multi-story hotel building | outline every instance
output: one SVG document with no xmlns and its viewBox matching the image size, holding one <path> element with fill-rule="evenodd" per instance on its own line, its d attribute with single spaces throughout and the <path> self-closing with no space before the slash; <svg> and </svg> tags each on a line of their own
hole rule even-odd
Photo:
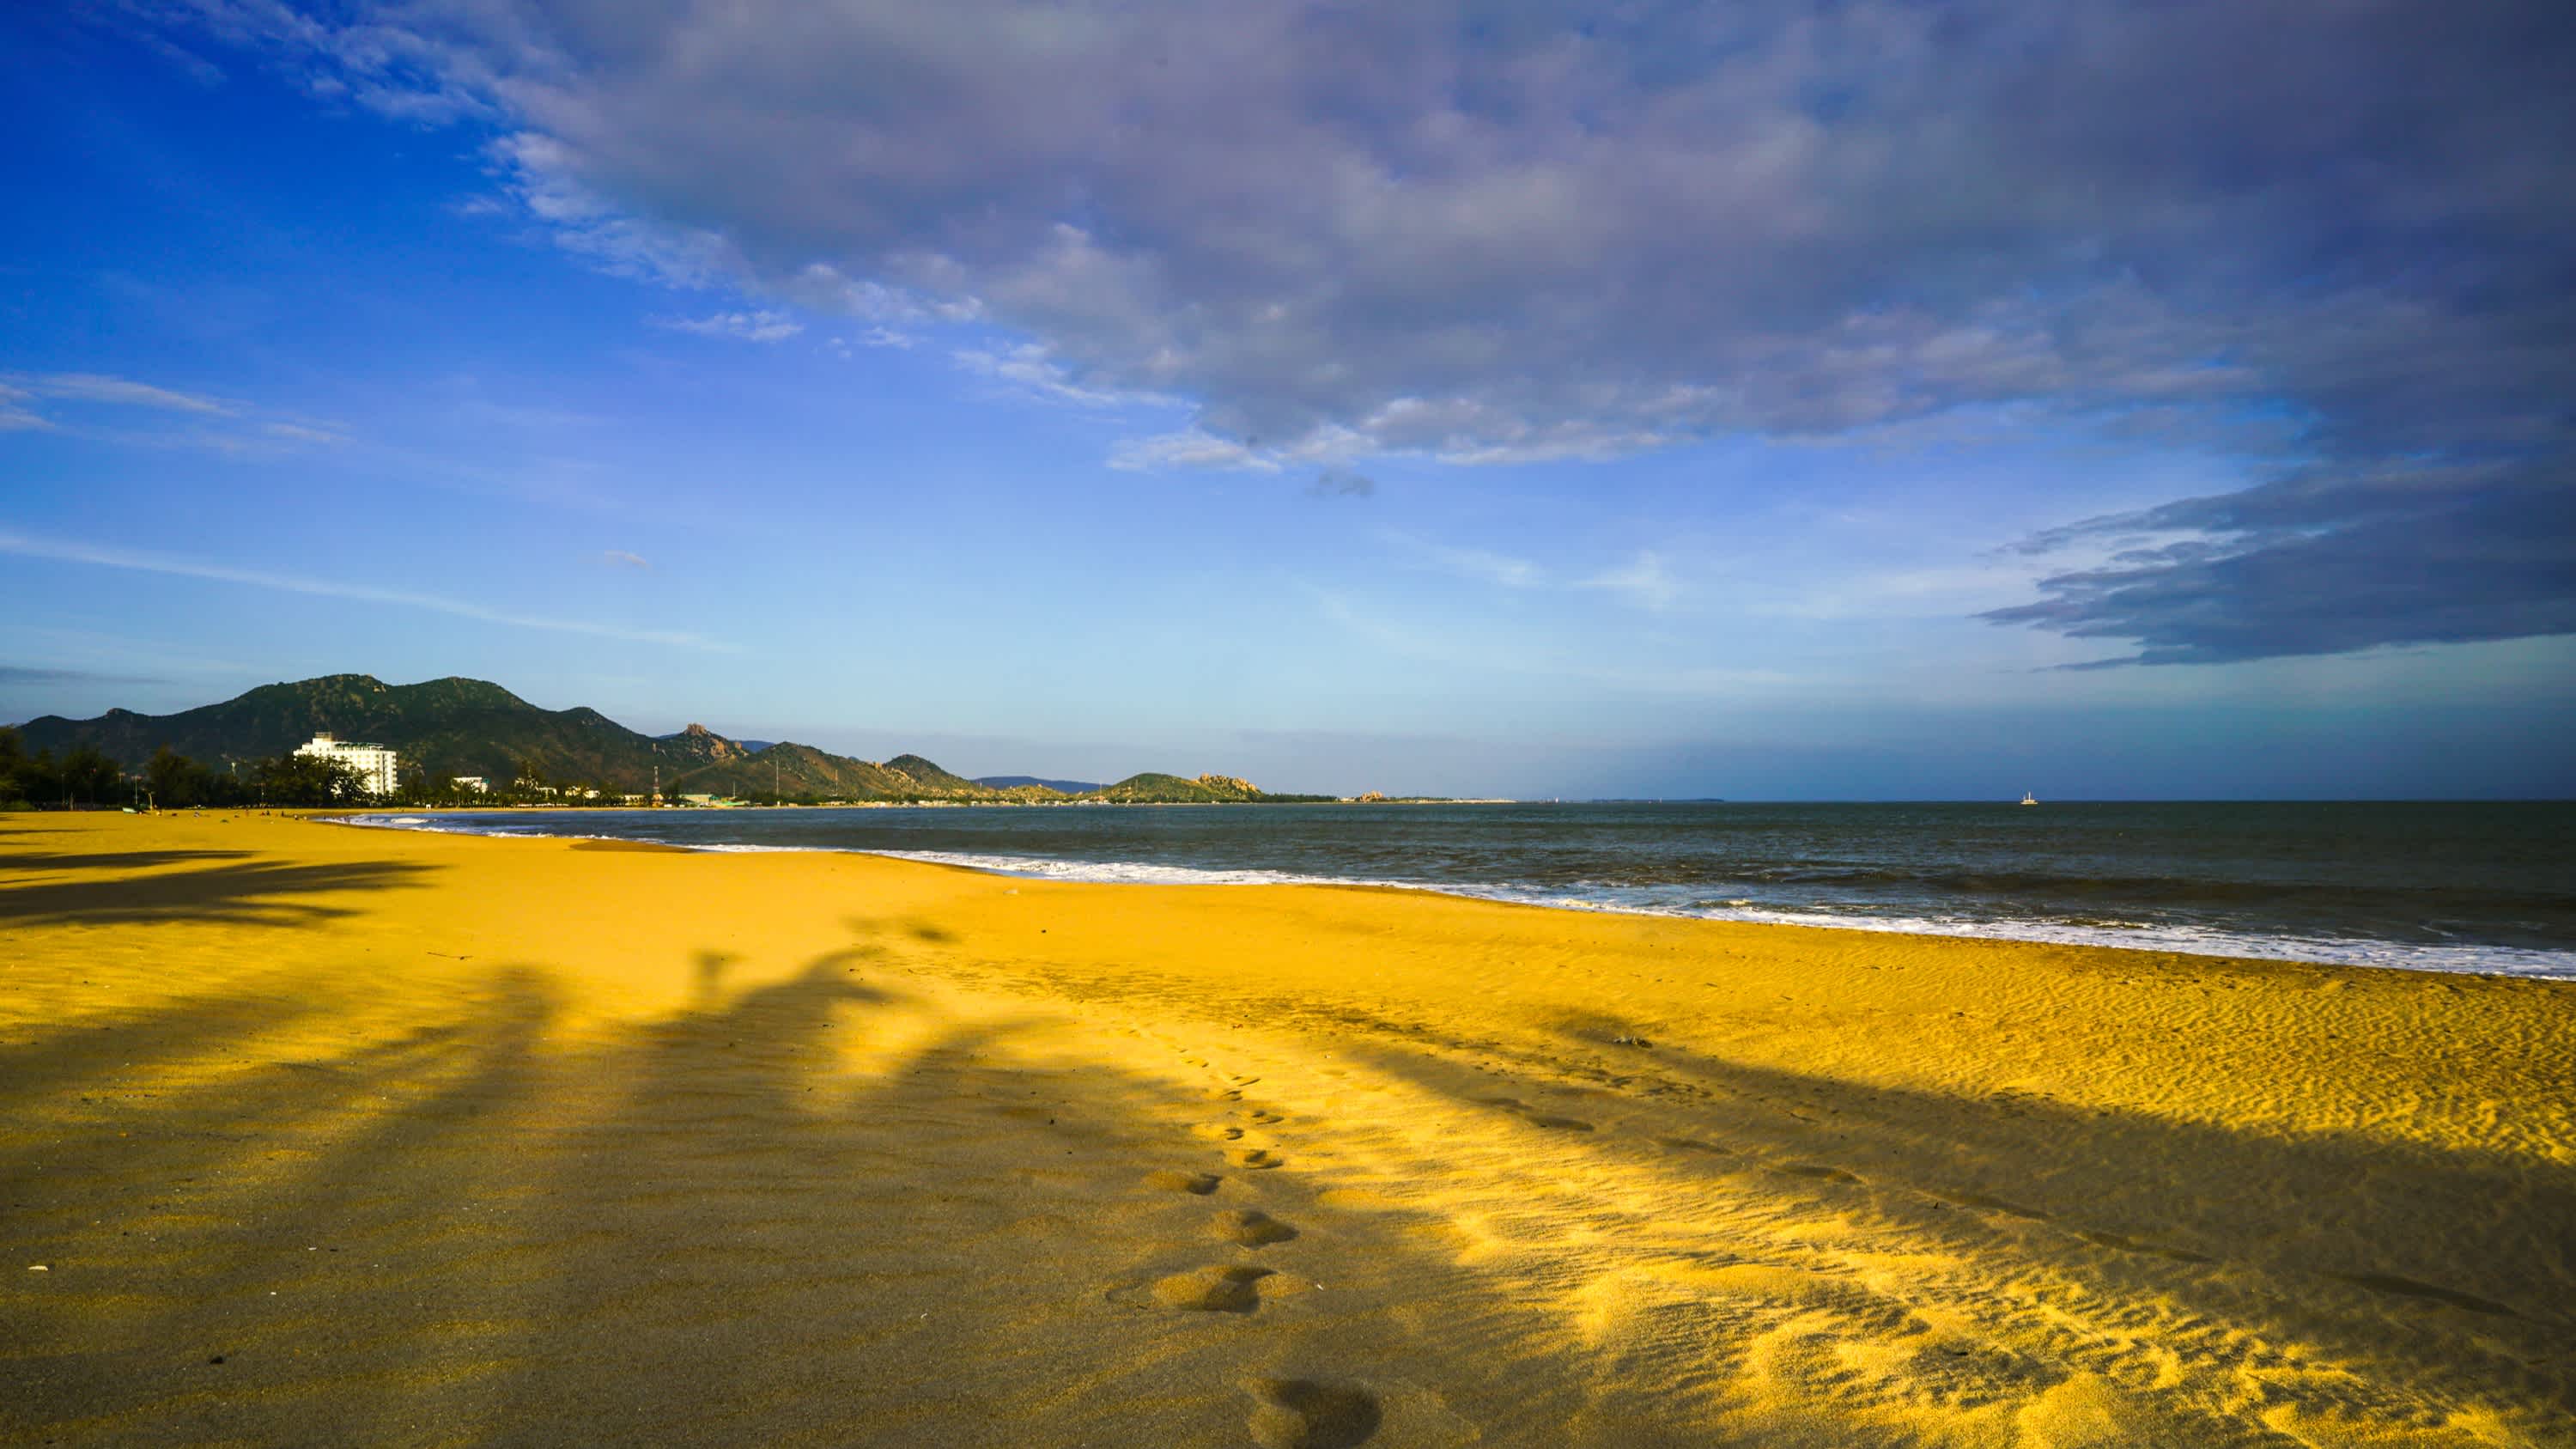
<svg viewBox="0 0 2576 1449">
<path fill-rule="evenodd" d="M 317 756 L 339 760 L 353 767 L 358 773 L 362 787 L 372 794 L 390 796 L 396 789 L 397 751 L 379 744 L 339 741 L 331 733 L 317 733 L 312 740 L 294 752 L 301 756 Z"/>
</svg>

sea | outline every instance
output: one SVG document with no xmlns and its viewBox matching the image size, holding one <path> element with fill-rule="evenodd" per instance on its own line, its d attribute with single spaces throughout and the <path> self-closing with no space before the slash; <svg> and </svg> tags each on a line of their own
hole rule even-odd
<svg viewBox="0 0 2576 1449">
<path fill-rule="evenodd" d="M 586 837 L 658 842 L 705 851 L 817 850 L 865 852 L 1031 878 L 1104 882 L 1233 885 L 1316 883 L 1398 886 L 1536 906 L 2576 980 L 2576 803 L 1622 803 L 826 808 L 633 811 L 508 811 L 348 816 L 353 824 L 490 835 Z"/>
</svg>

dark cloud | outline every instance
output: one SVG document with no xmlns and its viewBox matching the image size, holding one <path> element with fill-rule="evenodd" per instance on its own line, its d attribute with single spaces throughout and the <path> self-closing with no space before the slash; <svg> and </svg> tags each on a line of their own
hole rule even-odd
<svg viewBox="0 0 2576 1449">
<path fill-rule="evenodd" d="M 2136 640 L 2138 652 L 2099 663 L 2201 663 L 2356 650 L 2378 646 L 2488 640 L 2576 632 L 2576 492 L 2564 477 L 2528 479 L 2500 470 L 2420 467 L 2325 484 L 2304 474 L 2233 495 L 2189 500 L 2060 532 L 2062 536 L 2123 536 L 2178 531 L 2201 535 L 2116 552 L 2105 566 L 2043 579 L 2041 601 L 1987 613 L 1994 622 L 2039 625 L 2074 636 Z"/>
<path fill-rule="evenodd" d="M 2268 482 L 2233 500 L 2197 500 L 2162 520 L 2212 545 L 2065 575 L 2006 621 L 2142 641 L 2141 658 L 2228 658 L 2564 628 L 2567 533 L 2533 539 L 2565 477 L 2576 353 L 2574 10 L 2561 1 L 2010 0 L 1639 5 L 1579 18 L 1521 5 L 810 4 L 787 0 L 420 0 L 338 21 L 224 0 L 197 0 L 198 25 L 283 46 L 383 110 L 486 125 L 525 205 L 603 266 L 877 318 L 980 319 L 1028 339 L 1011 364 L 1065 397 L 1182 396 L 1200 406 L 1195 431 L 1135 456 L 1329 463 L 1394 449 L 1475 461 L 1611 455 L 1721 433 L 1824 438 L 1984 408 L 2249 456 Z M 2413 463 L 2449 470 L 2438 501 L 2391 513 L 2371 480 Z M 2291 531 L 2242 524 L 2287 496 L 2302 498 Z"/>
<path fill-rule="evenodd" d="M 1367 497 L 1375 493 L 1378 485 L 1374 479 L 1351 468 L 1337 465 L 1323 468 L 1309 485 L 1307 491 L 1312 496 L 1320 498 Z"/>
</svg>

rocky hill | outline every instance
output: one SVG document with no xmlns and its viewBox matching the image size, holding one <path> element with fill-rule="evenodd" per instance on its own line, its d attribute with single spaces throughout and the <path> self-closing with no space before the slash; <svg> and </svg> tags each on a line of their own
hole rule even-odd
<svg viewBox="0 0 2576 1449">
<path fill-rule="evenodd" d="M 1205 773 L 1193 779 L 1152 772 L 1132 776 L 1095 792 L 1091 797 L 1126 804 L 1163 803 L 1212 804 L 1223 803 L 1290 803 L 1329 801 L 1336 797 L 1270 794 L 1242 778 Z"/>
<path fill-rule="evenodd" d="M 1076 798 L 1027 776 L 986 783 L 961 777 L 920 756 L 907 753 L 881 763 L 840 756 L 792 741 L 753 747 L 697 725 L 658 738 L 633 731 L 586 707 L 546 711 L 489 682 L 458 677 L 392 686 L 367 675 L 344 674 L 259 687 L 228 701 L 160 717 L 115 708 L 89 721 L 44 715 L 19 727 L 25 750 L 62 753 L 87 744 L 134 771 L 164 745 L 218 771 L 287 753 L 319 732 L 389 745 L 427 779 L 478 775 L 499 785 L 530 764 L 548 784 L 586 786 L 612 793 L 644 793 L 658 778 L 665 793 L 799 800 L 1045 802 Z M 1234 777 L 1144 774 L 1083 796 L 1123 803 L 1201 803 L 1308 798 L 1271 796 Z"/>
</svg>

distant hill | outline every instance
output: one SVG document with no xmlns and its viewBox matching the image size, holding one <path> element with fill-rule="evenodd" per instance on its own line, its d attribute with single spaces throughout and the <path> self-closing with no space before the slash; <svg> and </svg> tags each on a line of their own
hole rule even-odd
<svg viewBox="0 0 2576 1449">
<path fill-rule="evenodd" d="M 337 675 L 256 688 L 230 701 L 161 717 L 114 709 L 91 721 L 42 716 L 20 727 L 26 749 L 63 752 L 86 743 L 133 770 L 164 745 L 218 770 L 287 753 L 319 732 L 390 745 L 432 779 L 464 774 L 501 782 L 514 777 L 521 761 L 533 761 L 548 782 L 577 783 L 630 794 L 649 790 L 657 774 L 666 793 L 769 794 L 774 784 L 791 797 L 874 799 L 932 798 L 1007 799 L 1015 794 L 974 785 L 912 755 L 910 770 L 877 766 L 793 743 L 756 750 L 697 725 L 657 738 L 631 731 L 589 708 L 546 711 L 489 682 L 453 678 L 395 687 L 365 675 Z"/>
<path fill-rule="evenodd" d="M 1232 777 L 1143 774 L 1109 787 L 1015 776 L 968 780 L 912 753 L 877 764 L 790 742 L 754 744 L 727 738 L 696 724 L 660 738 L 637 733 L 586 707 L 545 710 L 490 682 L 455 677 L 397 686 L 357 673 L 261 686 L 228 701 L 160 717 L 115 708 L 89 721 L 44 715 L 19 727 L 26 750 L 62 753 L 87 744 L 134 771 L 165 745 L 217 771 L 287 753 L 319 732 L 389 745 L 429 779 L 479 775 L 499 785 L 531 760 L 548 783 L 584 785 L 620 793 L 643 793 L 658 779 L 665 793 L 872 801 L 1059 801 L 1078 796 L 1133 804 L 1330 798 L 1270 796 Z"/>
<path fill-rule="evenodd" d="M 1337 797 L 1269 794 L 1241 778 L 1207 774 L 1192 778 L 1149 772 L 1133 776 L 1087 795 L 1116 803 L 1286 803 L 1331 801 Z"/>
<path fill-rule="evenodd" d="M 922 757 L 906 754 L 881 764 L 837 755 L 806 745 L 786 741 L 746 755 L 710 764 L 664 783 L 669 793 L 702 793 L 728 797 L 767 796 L 775 790 L 789 799 L 896 800 L 987 800 L 1024 799 L 1053 793 L 998 789 L 960 778 Z"/>
<path fill-rule="evenodd" d="M 1070 796 L 1096 793 L 1107 787 L 1097 782 L 1048 779 L 1023 775 L 1005 775 L 986 777 L 976 777 L 974 783 L 996 789 L 1008 789 L 1033 787 Z"/>
<path fill-rule="evenodd" d="M 489 682 L 457 678 L 393 687 L 366 675 L 345 674 L 263 686 L 225 702 L 157 718 L 119 709 L 85 722 L 45 715 L 20 727 L 28 749 L 62 751 L 81 744 L 93 745 L 129 768 L 138 767 L 164 744 L 216 769 L 286 754 L 318 732 L 390 744 L 435 775 L 475 775 L 507 780 L 521 759 L 534 759 L 549 778 L 584 778 L 633 790 L 646 787 L 657 762 L 667 775 L 741 753 L 739 745 L 701 730 L 655 741 L 586 708 L 546 711 Z"/>
</svg>

